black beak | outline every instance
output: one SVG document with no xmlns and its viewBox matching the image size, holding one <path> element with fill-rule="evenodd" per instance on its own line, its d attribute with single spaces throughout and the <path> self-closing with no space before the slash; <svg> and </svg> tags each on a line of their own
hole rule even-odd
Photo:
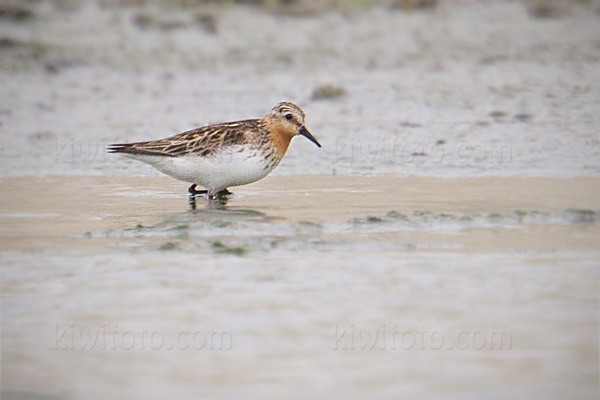
<svg viewBox="0 0 600 400">
<path fill-rule="evenodd" d="M 301 126 L 298 131 L 298 134 L 305 136 L 308 139 L 320 148 L 321 148 L 321 146 L 317 140 L 315 138 L 305 127 L 306 126 Z"/>
</svg>

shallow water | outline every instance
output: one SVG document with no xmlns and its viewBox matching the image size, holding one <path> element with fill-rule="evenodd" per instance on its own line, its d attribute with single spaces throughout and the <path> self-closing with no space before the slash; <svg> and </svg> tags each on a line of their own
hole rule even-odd
<svg viewBox="0 0 600 400">
<path fill-rule="evenodd" d="M 2 249 L 2 372 L 4 395 L 42 398 L 173 397 L 249 398 L 311 396 L 362 398 L 375 392 L 380 398 L 442 395 L 447 398 L 504 398 L 517 392 L 524 398 L 594 397 L 598 391 L 598 302 L 600 249 L 599 178 L 486 178 L 460 179 L 329 176 L 272 177 L 238 190 L 226 204 L 196 199 L 195 210 L 186 195 L 186 185 L 167 178 L 96 176 L 55 178 L 4 178 L 0 183 L 0 242 Z"/>
<path fill-rule="evenodd" d="M 508 229 L 513 237 L 521 236 L 530 243 L 552 241 L 553 235 L 530 235 L 530 230 L 549 230 L 591 229 L 588 234 L 571 241 L 561 236 L 556 244 L 569 249 L 597 249 L 593 236 L 598 220 L 599 179 L 594 177 L 563 179 L 539 178 L 477 178 L 445 179 L 421 177 L 401 178 L 390 176 L 365 177 L 351 176 L 297 176 L 291 177 L 273 177 L 253 185 L 237 189 L 230 200 L 223 202 L 209 201 L 201 197 L 192 200 L 187 196 L 186 185 L 168 178 L 130 177 L 88 177 L 4 178 L 3 183 L 12 190 L 1 198 L 2 250 L 25 250 L 87 246 L 87 242 L 98 248 L 120 246 L 145 246 L 170 238 L 183 246 L 197 239 L 224 238 L 228 240 L 260 238 L 256 244 L 260 248 L 269 238 L 283 238 L 299 245 L 297 238 L 320 238 L 325 243 L 334 243 L 333 238 L 345 242 L 379 241 L 386 235 L 393 243 L 423 234 L 445 237 L 448 244 L 458 240 L 456 248 L 464 250 L 485 229 L 496 229 L 500 235 Z M 502 248 L 502 242 L 490 241 L 489 248 Z M 478 234 L 468 238 L 471 231 Z"/>
</svg>

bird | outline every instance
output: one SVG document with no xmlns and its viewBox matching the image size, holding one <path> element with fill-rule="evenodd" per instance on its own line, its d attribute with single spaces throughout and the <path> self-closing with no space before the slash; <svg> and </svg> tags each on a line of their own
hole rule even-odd
<svg viewBox="0 0 600 400">
<path fill-rule="evenodd" d="M 197 128 L 163 139 L 140 142 L 110 144 L 106 150 L 110 153 L 117 153 L 147 163 L 163 173 L 181 181 L 192 183 L 188 190 L 190 196 L 205 195 L 210 199 L 223 198 L 232 194 L 227 188 L 253 183 L 265 177 L 278 166 L 287 150 L 292 138 L 298 135 L 304 136 L 320 149 L 321 145 L 305 126 L 305 112 L 298 106 L 290 102 L 281 102 L 276 105 L 262 118 L 220 123 Z M 205 190 L 197 190 L 199 185 Z"/>
</svg>

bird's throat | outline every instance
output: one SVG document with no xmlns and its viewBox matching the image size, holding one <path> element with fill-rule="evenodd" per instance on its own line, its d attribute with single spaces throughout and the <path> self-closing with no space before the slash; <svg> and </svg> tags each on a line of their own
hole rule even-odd
<svg viewBox="0 0 600 400">
<path fill-rule="evenodd" d="M 270 136 L 272 141 L 279 156 L 282 157 L 286 152 L 291 140 L 294 135 L 294 132 L 291 132 L 287 129 L 281 125 L 275 122 L 270 121 L 266 121 Z"/>
</svg>

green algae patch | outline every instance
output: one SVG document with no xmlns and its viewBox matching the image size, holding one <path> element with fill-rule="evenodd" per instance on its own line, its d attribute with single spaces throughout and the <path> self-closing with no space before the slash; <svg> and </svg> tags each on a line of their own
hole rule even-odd
<svg viewBox="0 0 600 400">
<path fill-rule="evenodd" d="M 569 208 L 564 212 L 567 217 L 572 221 L 576 223 L 585 222 L 594 222 L 600 220 L 600 212 L 595 211 L 590 209 L 585 209 Z"/>
<path fill-rule="evenodd" d="M 229 254 L 239 256 L 243 256 L 248 252 L 245 248 L 238 246 L 230 246 L 226 245 L 219 241 L 216 241 L 212 243 L 211 247 L 215 253 L 222 254 Z"/>
<path fill-rule="evenodd" d="M 179 248 L 179 244 L 175 242 L 166 242 L 159 247 L 158 250 L 163 251 L 170 251 L 175 250 Z"/>
</svg>

